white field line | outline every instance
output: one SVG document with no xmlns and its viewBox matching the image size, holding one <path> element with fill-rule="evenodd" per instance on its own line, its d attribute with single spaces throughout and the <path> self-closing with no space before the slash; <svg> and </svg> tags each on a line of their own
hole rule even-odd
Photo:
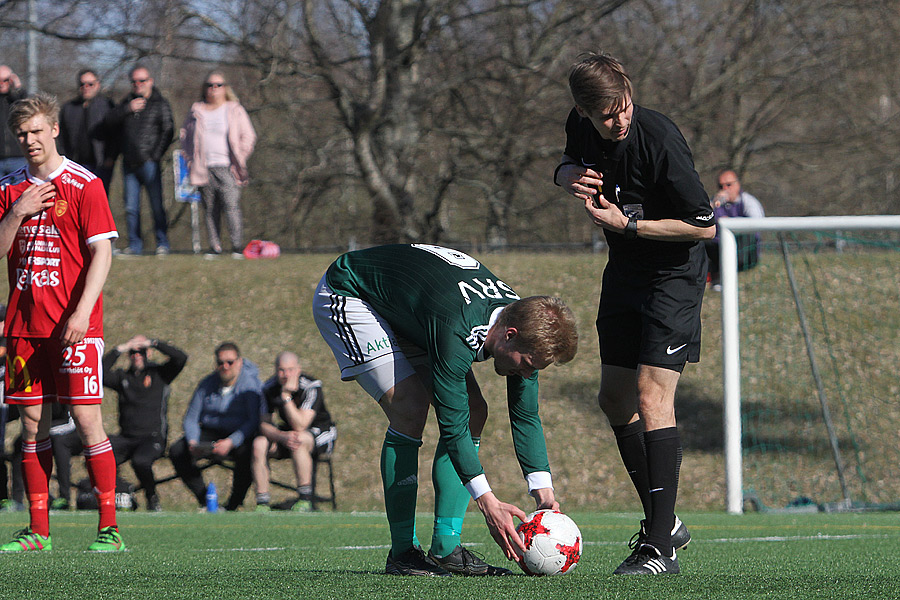
<svg viewBox="0 0 900 600">
<path fill-rule="evenodd" d="M 841 535 L 818 534 L 807 536 L 772 536 L 750 537 L 716 538 L 710 539 L 692 540 L 692 544 L 701 543 L 726 543 L 765 542 L 776 543 L 800 541 L 831 541 L 865 539 L 882 539 L 896 537 L 895 535 L 877 534 L 853 534 Z M 623 543 L 610 541 L 597 542 L 585 541 L 583 545 L 594 545 L 598 546 L 615 545 Z"/>
<path fill-rule="evenodd" d="M 882 539 L 896 537 L 896 535 L 876 534 L 852 534 L 840 535 L 819 534 L 806 536 L 771 536 L 720 538 L 693 540 L 692 544 L 719 543 L 744 543 L 749 542 L 780 543 L 800 541 L 833 541 L 867 539 Z M 267 548 L 225 548 L 196 550 L 200 552 L 271 552 L 289 550 L 311 550 L 315 548 L 279 547 L 269 547 Z M 389 544 L 381 545 L 350 545 L 333 547 L 334 550 L 378 550 L 391 549 Z M 585 541 L 584 546 L 616 546 L 626 544 L 622 541 Z M 475 542 L 467 542 L 466 546 L 483 546 L 487 543 Z"/>
</svg>

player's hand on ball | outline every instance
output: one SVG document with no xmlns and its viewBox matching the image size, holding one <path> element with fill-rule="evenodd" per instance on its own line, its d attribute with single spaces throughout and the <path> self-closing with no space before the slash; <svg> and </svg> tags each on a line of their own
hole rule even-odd
<svg viewBox="0 0 900 600">
<path fill-rule="evenodd" d="M 559 510 L 559 504 L 556 500 L 553 492 L 553 488 L 538 488 L 531 491 L 531 495 L 535 498 L 536 504 L 536 510 L 542 510 L 546 509 L 553 510 Z"/>
<path fill-rule="evenodd" d="M 539 510 L 527 516 L 517 529 L 526 547 L 519 565 L 527 575 L 558 575 L 572 572 L 580 559 L 583 542 L 580 531 L 573 520 L 559 511 L 549 510 Z"/>
<path fill-rule="evenodd" d="M 476 503 L 484 515 L 486 523 L 493 538 L 503 551 L 509 560 L 519 561 L 521 553 L 525 551 L 524 544 L 516 531 L 516 526 L 512 518 L 517 517 L 521 521 L 526 517 L 526 513 L 514 505 L 500 502 L 491 491 L 477 498 Z"/>
</svg>

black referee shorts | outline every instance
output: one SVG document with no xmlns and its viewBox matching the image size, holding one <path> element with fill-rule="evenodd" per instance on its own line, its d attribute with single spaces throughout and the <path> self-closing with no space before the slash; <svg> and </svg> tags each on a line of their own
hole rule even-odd
<svg viewBox="0 0 900 600">
<path fill-rule="evenodd" d="M 690 253 L 690 259 L 683 264 L 650 269 L 645 266 L 633 268 L 621 261 L 610 260 L 604 271 L 597 322 L 601 360 L 602 364 L 635 369 L 641 364 L 660 367 L 681 372 L 686 362 L 698 362 L 700 357 L 701 333 L 701 308 L 707 273 L 707 262 L 702 245 L 698 244 Z"/>
</svg>

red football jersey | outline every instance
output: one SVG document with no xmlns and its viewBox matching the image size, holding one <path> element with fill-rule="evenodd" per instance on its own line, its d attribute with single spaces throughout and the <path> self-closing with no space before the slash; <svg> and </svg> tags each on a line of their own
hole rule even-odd
<svg viewBox="0 0 900 600">
<path fill-rule="evenodd" d="M 48 177 L 56 186 L 55 205 L 25 221 L 19 226 L 15 239 L 7 255 L 10 292 L 4 334 L 8 336 L 49 338 L 60 336 L 67 320 L 74 310 L 83 290 L 91 255 L 88 245 L 94 241 L 118 237 L 104 188 L 100 179 L 83 166 L 64 158 L 62 165 Z M 44 183 L 30 174 L 26 166 L 0 181 L 0 219 L 30 185 Z M 92 311 L 86 337 L 102 337 L 102 293 Z"/>
</svg>

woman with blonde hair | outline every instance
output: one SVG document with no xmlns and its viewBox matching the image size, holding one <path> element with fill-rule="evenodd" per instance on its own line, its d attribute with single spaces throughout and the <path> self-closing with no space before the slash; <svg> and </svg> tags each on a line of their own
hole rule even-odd
<svg viewBox="0 0 900 600">
<path fill-rule="evenodd" d="M 242 215 L 240 205 L 240 189 L 249 182 L 247 162 L 254 149 L 256 134 L 248 115 L 221 71 L 213 70 L 205 78 L 200 101 L 193 104 L 180 132 L 181 145 L 187 162 L 190 183 L 199 188 L 205 212 L 211 257 L 219 255 L 223 251 L 220 237 L 221 215 L 224 210 L 234 258 L 242 258 Z"/>
</svg>

